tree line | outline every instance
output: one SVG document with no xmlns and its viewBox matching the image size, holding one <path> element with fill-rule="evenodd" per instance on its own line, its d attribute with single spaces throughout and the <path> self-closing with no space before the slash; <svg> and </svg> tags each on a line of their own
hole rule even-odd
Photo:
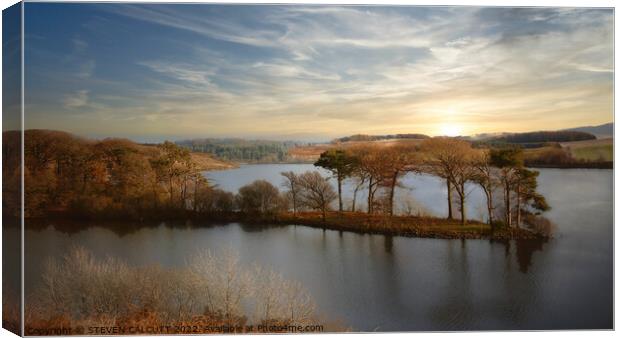
<svg viewBox="0 0 620 338">
<path fill-rule="evenodd" d="M 441 137 L 426 139 L 417 145 L 397 143 L 393 145 L 367 144 L 343 148 L 333 148 L 321 154 L 315 165 L 330 171 L 332 177 L 323 177 L 317 170 L 303 173 L 282 172 L 284 192 L 265 180 L 259 180 L 240 188 L 237 194 L 224 191 L 210 184 L 192 160 L 189 150 L 168 141 L 152 147 L 121 139 L 87 140 L 63 132 L 44 130 L 26 130 L 25 135 L 25 217 L 37 217 L 60 213 L 77 216 L 138 218 L 236 213 L 269 216 L 285 211 L 316 210 L 324 217 L 336 200 L 339 213 L 344 211 L 342 185 L 348 180 L 354 187 L 350 212 L 356 212 L 359 192 L 366 190 L 366 213 L 394 215 L 395 193 L 406 173 L 431 174 L 444 180 L 447 194 L 448 218 L 453 219 L 458 211 L 462 225 L 467 222 L 466 206 L 472 183 L 478 185 L 485 194 L 489 224 L 521 225 L 524 218 L 549 208 L 544 197 L 537 190 L 538 172 L 527 169 L 523 162 L 523 150 L 511 147 L 484 149 L 475 148 L 465 140 Z M 19 211 L 19 151 L 19 133 L 5 132 L 3 157 L 3 214 L 18 215 Z M 334 178 L 335 189 L 329 181 Z"/>
<path fill-rule="evenodd" d="M 371 214 L 381 212 L 390 215 L 394 214 L 395 189 L 401 185 L 400 179 L 409 172 L 431 174 L 444 180 L 447 193 L 448 218 L 453 219 L 455 212 L 453 205 L 456 203 L 462 225 L 467 222 L 466 206 L 470 184 L 478 185 L 486 196 L 487 217 L 489 224 L 494 226 L 499 224 L 521 226 L 524 215 L 531 215 L 550 209 L 544 197 L 537 190 L 537 178 L 539 173 L 525 167 L 523 159 L 523 149 L 516 147 L 489 148 L 475 149 L 470 142 L 458 138 L 436 137 L 423 140 L 418 146 L 396 144 L 392 146 L 366 145 L 355 147 L 331 149 L 321 154 L 315 165 L 326 169 L 332 173 L 337 185 L 338 210 L 343 212 L 342 193 L 343 180 L 352 180 L 354 187 L 352 205 L 350 211 L 355 211 L 357 195 L 361 189 L 367 190 L 366 211 Z M 497 202 L 496 193 L 502 194 L 501 203 Z"/>
<path fill-rule="evenodd" d="M 288 160 L 288 149 L 297 145 L 295 142 L 285 141 L 287 142 L 255 140 L 254 141 L 239 139 L 195 139 L 193 140 L 178 141 L 177 144 L 194 152 L 201 152 L 213 154 L 219 158 L 225 160 L 250 163 L 263 163 L 282 162 Z"/>
<path fill-rule="evenodd" d="M 399 134 L 379 135 L 375 135 L 357 134 L 334 139 L 332 143 L 348 142 L 367 141 L 387 140 L 402 139 L 426 139 L 430 137 L 423 134 L 410 133 L 405 134 Z"/>
<path fill-rule="evenodd" d="M 191 205 L 187 202 L 205 194 L 205 190 L 211 188 L 192 159 L 189 151 L 168 141 L 156 146 L 140 145 L 125 139 L 89 140 L 59 131 L 45 130 L 26 130 L 24 138 L 24 194 L 25 204 L 24 217 L 40 217 L 61 213 L 73 216 L 128 217 L 140 218 L 150 215 L 172 214 L 184 210 L 196 208 L 196 203 Z M 19 152 L 10 150 L 20 148 L 20 132 L 4 132 L 3 137 L 3 215 L 19 216 L 20 163 Z"/>
<path fill-rule="evenodd" d="M 493 143 L 493 142 L 500 143 L 536 143 L 559 142 L 567 142 L 576 141 L 593 140 L 597 137 L 587 132 L 565 130 L 563 131 L 543 131 L 519 133 L 509 134 L 490 138 L 485 140 L 485 141 Z"/>
<path fill-rule="evenodd" d="M 123 218 L 139 219 L 165 217 L 183 217 L 197 215 L 224 215 L 235 213 L 251 216 L 270 217 L 289 209 L 287 193 L 282 193 L 268 181 L 258 180 L 241 188 L 237 194 L 222 190 L 210 184 L 191 157 L 188 149 L 167 141 L 161 144 L 146 146 L 123 139 L 88 140 L 64 132 L 47 130 L 26 130 L 24 143 L 25 217 L 44 217 L 54 215 L 68 217 Z M 19 216 L 20 210 L 20 132 L 4 132 L 3 137 L 3 212 L 5 216 Z M 295 176 L 295 187 L 302 186 L 295 200 L 300 206 L 326 211 L 336 196 L 328 180 L 316 172 Z"/>
</svg>

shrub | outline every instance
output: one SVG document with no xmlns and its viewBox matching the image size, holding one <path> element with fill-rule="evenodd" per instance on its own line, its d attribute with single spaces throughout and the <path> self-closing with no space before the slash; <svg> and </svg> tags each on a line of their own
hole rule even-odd
<svg viewBox="0 0 620 338">
<path fill-rule="evenodd" d="M 27 323 L 52 323 L 60 318 L 71 323 L 105 323 L 109 327 L 124 322 L 150 320 L 165 324 L 197 321 L 212 321 L 233 325 L 244 323 L 248 318 L 256 323 L 273 322 L 297 325 L 309 323 L 314 315 L 314 306 L 309 295 L 299 283 L 288 281 L 272 270 L 258 266 L 248 269 L 241 266 L 237 255 L 230 250 L 219 257 L 208 251 L 199 252 L 189 257 L 185 266 L 177 268 L 164 268 L 157 266 L 134 267 L 114 258 L 97 259 L 84 248 L 74 248 L 60 261 L 51 259 L 45 264 L 42 286 L 30 295 L 26 303 L 29 315 Z"/>
<path fill-rule="evenodd" d="M 243 212 L 249 213 L 272 214 L 278 211 L 282 205 L 280 195 L 278 189 L 266 180 L 257 180 L 250 184 L 244 186 L 240 188 L 236 200 L 238 208 Z"/>
</svg>

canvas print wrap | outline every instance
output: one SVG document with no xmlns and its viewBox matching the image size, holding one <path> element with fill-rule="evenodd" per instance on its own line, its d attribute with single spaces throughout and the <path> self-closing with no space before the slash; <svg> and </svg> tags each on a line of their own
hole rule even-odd
<svg viewBox="0 0 620 338">
<path fill-rule="evenodd" d="M 613 329 L 613 8 L 554 7 L 392 6 L 81 3 L 25 2 L 3 10 L 3 326 L 14 333 L 29 335 L 90 335 L 359 332 Z"/>
</svg>

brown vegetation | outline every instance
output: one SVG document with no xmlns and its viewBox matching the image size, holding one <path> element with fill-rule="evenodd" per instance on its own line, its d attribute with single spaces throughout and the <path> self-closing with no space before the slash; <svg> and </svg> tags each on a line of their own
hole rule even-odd
<svg viewBox="0 0 620 338">
<path fill-rule="evenodd" d="M 436 218 L 394 218 L 394 191 L 401 177 L 408 172 L 425 173 L 437 176 L 446 181 L 448 214 L 447 225 L 453 225 L 452 214 L 453 194 L 459 206 L 461 228 L 464 232 L 451 233 L 450 227 L 434 228 L 429 234 L 436 236 L 475 238 L 490 235 L 482 230 L 469 234 L 467 225 L 478 223 L 467 219 L 465 202 L 470 190 L 467 183 L 478 184 L 485 193 L 489 226 L 485 231 L 493 233 L 497 230 L 500 236 L 535 237 L 530 231 L 510 230 L 513 226 L 517 229 L 525 223 L 541 224 L 535 220 L 541 212 L 550 209 L 543 196 L 536 191 L 538 173 L 525 168 L 523 164 L 523 152 L 520 148 L 476 149 L 468 142 L 457 138 L 438 137 L 426 139 L 417 146 L 394 143 L 390 146 L 379 146 L 375 143 L 359 144 L 353 147 L 329 149 L 321 154 L 315 165 L 329 170 L 337 181 L 339 202 L 339 217 L 335 220 L 327 220 L 325 208 L 321 208 L 323 226 L 346 230 L 428 236 L 428 222 L 435 222 Z M 341 201 L 341 181 L 351 178 L 355 183 L 351 213 L 344 213 Z M 296 183 L 300 177 L 292 173 L 283 173 L 287 179 L 285 186 L 289 189 L 286 196 L 291 200 L 309 189 Z M 360 219 L 355 211 L 356 193 L 364 185 L 368 193 L 367 209 L 368 219 Z M 494 201 L 495 190 L 501 190 L 503 197 L 503 209 L 498 209 Z M 301 224 L 315 225 L 309 214 L 301 214 Z M 304 208 L 298 201 L 293 200 L 293 216 Z M 290 221 L 289 217 L 279 215 L 276 220 Z M 503 212 L 502 217 L 494 217 L 498 210 Z M 400 224 L 395 230 L 394 224 Z M 508 226 L 502 232 L 503 225 Z"/>
<path fill-rule="evenodd" d="M 524 160 L 526 166 L 533 167 L 572 168 L 595 168 L 608 169 L 613 168 L 613 139 L 603 139 L 601 140 L 594 140 L 567 142 L 550 144 L 537 148 L 525 149 L 524 154 Z"/>
<path fill-rule="evenodd" d="M 561 142 L 516 143 L 512 146 L 524 148 L 526 166 L 535 167 L 580 168 L 613 168 L 613 138 L 608 139 Z M 389 148 L 395 145 L 401 145 L 407 147 L 414 147 L 420 145 L 424 139 L 398 139 L 374 140 L 336 142 L 294 147 L 288 150 L 290 158 L 300 162 L 313 162 L 319 159 L 321 153 L 330 150 L 372 146 Z M 473 142 L 474 148 L 505 147 L 511 145 L 510 143 L 497 143 Z"/>
<path fill-rule="evenodd" d="M 206 181 L 200 172 L 206 168 L 230 168 L 231 164 L 215 161 L 207 155 L 191 154 L 186 150 L 168 142 L 155 146 L 140 145 L 125 139 L 105 139 L 100 141 L 85 139 L 63 132 L 47 130 L 26 130 L 24 143 L 25 217 L 39 217 L 62 213 L 83 217 L 123 217 L 140 218 L 184 213 L 188 210 L 196 210 L 198 205 L 205 204 L 197 199 L 208 186 Z M 3 168 L 4 194 L 3 215 L 18 216 L 21 201 L 15 200 L 20 181 L 19 152 L 10 150 L 16 148 L 20 141 L 19 132 L 4 132 Z"/>
<path fill-rule="evenodd" d="M 387 148 L 396 145 L 400 145 L 414 147 L 422 142 L 424 139 L 390 139 L 386 140 L 378 140 L 356 141 L 336 142 L 327 144 L 317 144 L 305 146 L 300 146 L 294 147 L 288 150 L 288 153 L 291 158 L 303 162 L 313 162 L 317 160 L 323 152 L 332 149 L 344 149 L 370 146 L 385 147 Z"/>
<path fill-rule="evenodd" d="M 462 227 L 471 222 L 466 215 L 466 198 L 469 193 L 466 183 L 478 184 L 485 191 L 488 208 L 488 220 L 491 225 L 521 226 L 525 214 L 535 215 L 548 208 L 542 196 L 536 192 L 536 173 L 523 167 L 522 152 L 519 148 L 493 149 L 476 149 L 466 141 L 454 138 L 428 138 L 421 142 L 417 140 L 374 142 L 352 142 L 343 148 L 337 146 L 322 153 L 315 165 L 328 169 L 337 181 L 338 191 L 334 192 L 331 184 L 316 171 L 302 174 L 284 173 L 286 191 L 282 193 L 268 181 L 257 181 L 241 188 L 237 195 L 210 186 L 189 151 L 170 142 L 154 146 L 143 146 L 123 139 L 85 140 L 66 133 L 42 130 L 28 130 L 26 134 L 25 153 L 26 217 L 61 215 L 72 217 L 155 219 L 169 218 L 234 219 L 252 218 L 265 220 L 276 219 L 277 215 L 293 208 L 293 212 L 313 210 L 321 212 L 325 219 L 333 201 L 338 198 L 338 211 L 343 212 L 341 184 L 345 180 L 352 180 L 356 183 L 351 211 L 355 211 L 357 190 L 365 188 L 368 192 L 366 212 L 370 215 L 394 216 L 395 190 L 400 184 L 400 180 L 407 172 L 426 173 L 445 179 L 448 196 L 448 219 L 452 220 L 452 204 L 456 199 Z M 19 169 L 6 165 L 3 171 L 5 182 L 19 182 Z M 495 190 L 501 190 L 504 197 L 503 205 L 494 205 L 493 198 Z M 19 206 L 19 202 L 7 200 L 3 212 L 17 212 L 12 206 Z M 503 221 L 497 222 L 494 214 L 498 211 L 503 211 Z"/>
<path fill-rule="evenodd" d="M 197 253 L 189 258 L 186 266 L 178 268 L 164 268 L 157 266 L 135 267 L 113 258 L 100 260 L 84 249 L 74 248 L 62 261 L 50 260 L 45 266 L 42 286 L 34 291 L 26 300 L 26 335 L 49 334 L 60 335 L 52 330 L 66 329 L 65 334 L 84 334 L 209 333 L 208 329 L 220 326 L 239 327 L 242 333 L 248 324 L 306 325 L 315 321 L 314 305 L 307 291 L 298 283 L 287 280 L 272 270 L 259 266 L 243 267 L 234 252 L 216 256 L 207 251 Z M 118 328 L 128 330 L 123 332 L 88 332 L 93 327 Z M 143 332 L 139 328 L 161 328 L 167 331 Z"/>
<path fill-rule="evenodd" d="M 203 171 L 218 170 L 224 170 L 236 168 L 239 166 L 235 163 L 227 161 L 223 161 L 215 158 L 211 155 L 206 153 L 191 152 L 193 153 L 190 153 L 192 161 L 196 164 L 196 168 Z"/>
<path fill-rule="evenodd" d="M 458 221 L 434 217 L 414 216 L 389 216 L 373 214 L 345 212 L 341 213 L 333 212 L 328 213 L 324 221 L 321 213 L 313 212 L 299 212 L 295 215 L 288 213 L 282 213 L 275 219 L 275 223 L 288 224 L 295 224 L 333 230 L 411 237 L 454 239 L 536 239 L 550 236 L 550 232 L 545 233 L 521 228 L 514 228 L 504 227 L 493 229 L 490 225 L 475 221 L 469 221 L 466 226 L 462 226 Z"/>
</svg>

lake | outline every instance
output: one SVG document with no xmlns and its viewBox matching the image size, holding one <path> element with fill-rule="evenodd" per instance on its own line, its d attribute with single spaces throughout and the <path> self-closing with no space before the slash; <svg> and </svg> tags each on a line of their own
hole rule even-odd
<svg viewBox="0 0 620 338">
<path fill-rule="evenodd" d="M 41 266 L 46 257 L 61 257 L 73 245 L 84 246 L 100 257 L 111 254 L 136 265 L 159 263 L 164 266 L 176 266 L 184 263 L 186 257 L 200 249 L 208 248 L 216 252 L 230 248 L 239 252 L 242 262 L 249 264 L 254 262 L 271 267 L 287 278 L 300 281 L 313 296 L 320 317 L 336 320 L 355 331 L 465 330 L 611 329 L 613 325 L 613 170 L 540 169 L 539 191 L 545 195 L 552 209 L 545 215 L 557 225 L 554 239 L 547 241 L 510 241 L 425 239 L 356 234 L 291 225 L 282 227 L 255 227 L 233 223 L 219 226 L 203 226 L 199 224 L 155 224 L 135 230 L 95 222 L 85 229 L 75 230 L 69 223 L 53 222 L 26 231 L 26 293 L 34 289 L 40 281 Z M 402 202 L 397 207 L 400 213 L 447 215 L 445 184 L 434 177 L 410 174 L 405 177 L 397 195 Z M 244 165 L 237 169 L 205 173 L 209 179 L 223 189 L 233 191 L 256 179 L 265 179 L 277 185 L 282 183 L 281 171 L 301 172 L 315 169 L 310 165 L 292 164 L 288 165 Z M 468 206 L 469 216 L 484 220 L 483 196 L 472 185 Z M 350 205 L 351 184 L 347 184 L 345 201 Z M 364 209 L 362 193 L 357 207 Z"/>
</svg>

